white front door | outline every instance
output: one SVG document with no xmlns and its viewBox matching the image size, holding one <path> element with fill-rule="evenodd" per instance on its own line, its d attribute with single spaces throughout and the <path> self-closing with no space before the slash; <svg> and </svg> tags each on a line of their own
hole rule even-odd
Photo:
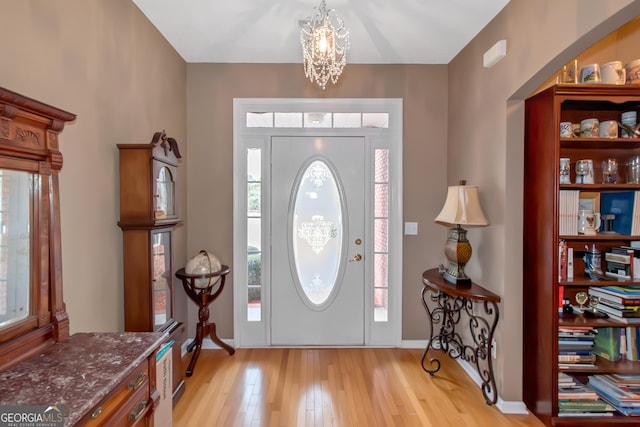
<svg viewBox="0 0 640 427">
<path fill-rule="evenodd" d="M 364 137 L 272 137 L 271 198 L 271 254 L 271 342 L 275 345 L 364 345 L 365 255 L 364 229 L 365 219 L 364 173 L 365 169 Z"/>
</svg>

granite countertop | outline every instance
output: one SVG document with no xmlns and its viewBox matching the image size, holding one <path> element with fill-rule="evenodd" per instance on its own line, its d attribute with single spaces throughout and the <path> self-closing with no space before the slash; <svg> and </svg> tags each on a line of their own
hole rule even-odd
<svg viewBox="0 0 640 427">
<path fill-rule="evenodd" d="M 166 334 L 158 332 L 123 332 L 121 333 L 80 333 L 72 335 L 67 342 L 59 342 L 40 354 L 0 373 L 0 405 L 60 405 L 64 407 L 64 424 L 70 426 L 76 423 L 108 394 L 116 385 L 133 372 L 135 367 L 157 349 L 166 338 Z"/>
</svg>

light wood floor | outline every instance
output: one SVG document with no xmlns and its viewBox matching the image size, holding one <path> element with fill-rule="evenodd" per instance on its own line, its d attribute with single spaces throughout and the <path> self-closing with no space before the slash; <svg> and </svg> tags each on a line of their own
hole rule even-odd
<svg viewBox="0 0 640 427">
<path fill-rule="evenodd" d="M 432 377 L 420 367 L 421 350 L 396 349 L 263 348 L 259 349 L 238 349 L 232 357 L 222 350 L 203 350 L 191 378 L 186 378 L 186 391 L 174 409 L 173 426 L 208 426 L 222 427 L 231 426 L 424 426 L 445 427 L 480 426 L 484 427 L 517 426 L 544 426 L 532 415 L 504 415 L 496 408 L 486 404 L 479 388 L 456 363 L 447 357 L 441 357 L 442 369 Z M 192 355 L 187 354 L 183 363 L 185 367 Z"/>
</svg>

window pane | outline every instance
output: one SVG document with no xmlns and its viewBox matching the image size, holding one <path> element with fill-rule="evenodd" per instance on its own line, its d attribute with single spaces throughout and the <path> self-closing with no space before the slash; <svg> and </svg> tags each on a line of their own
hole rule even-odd
<svg viewBox="0 0 640 427">
<path fill-rule="evenodd" d="M 375 219 L 374 252 L 388 252 L 387 238 L 388 236 L 388 219 Z"/>
<path fill-rule="evenodd" d="M 361 128 L 361 113 L 334 113 L 333 116 L 334 123 L 333 128 Z"/>
<path fill-rule="evenodd" d="M 389 128 L 389 113 L 363 113 L 362 117 L 363 121 L 363 127 L 368 128 Z"/>
<path fill-rule="evenodd" d="M 248 248 L 256 248 L 253 250 L 261 251 L 261 218 L 247 218 L 247 244 Z"/>
<path fill-rule="evenodd" d="M 302 113 L 275 113 L 275 127 L 284 128 L 302 128 Z"/>
<path fill-rule="evenodd" d="M 247 181 L 261 181 L 261 149 L 247 149 Z"/>
<path fill-rule="evenodd" d="M 374 286 L 377 288 L 384 288 L 388 287 L 388 254 L 374 254 Z"/>
<path fill-rule="evenodd" d="M 383 183 L 388 182 L 388 161 L 389 149 L 376 149 L 375 152 L 374 178 L 375 182 L 379 183 Z"/>
<path fill-rule="evenodd" d="M 374 298 L 374 321 L 379 322 L 384 322 L 388 321 L 388 289 L 375 289 Z"/>
<path fill-rule="evenodd" d="M 247 215 L 250 217 L 261 217 L 261 183 L 257 182 L 252 183 L 247 183 Z"/>
<path fill-rule="evenodd" d="M 375 211 L 374 213 L 375 217 L 388 217 L 388 207 L 389 203 L 388 194 L 388 184 L 375 184 L 375 194 L 374 207 Z"/>
<path fill-rule="evenodd" d="M 248 316 L 247 321 L 261 321 L 261 284 L 262 286 L 261 275 L 262 268 L 261 259 L 261 253 L 254 248 L 249 247 L 247 260 L 248 264 Z"/>
<path fill-rule="evenodd" d="M 309 128 L 332 128 L 331 117 L 331 113 L 320 113 L 312 112 L 310 113 L 304 113 L 304 127 Z"/>
<path fill-rule="evenodd" d="M 249 112 L 246 116 L 246 127 L 251 128 L 259 127 L 264 128 L 269 128 L 273 127 L 273 113 L 269 112 Z"/>
</svg>

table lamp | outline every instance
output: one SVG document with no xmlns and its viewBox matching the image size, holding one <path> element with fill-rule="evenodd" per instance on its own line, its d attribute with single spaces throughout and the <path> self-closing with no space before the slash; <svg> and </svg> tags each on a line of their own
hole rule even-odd
<svg viewBox="0 0 640 427">
<path fill-rule="evenodd" d="M 482 227 L 490 225 L 481 208 L 478 196 L 478 190 L 476 186 L 467 186 L 463 179 L 458 186 L 449 186 L 446 201 L 441 211 L 435 220 L 436 223 L 450 227 L 444 251 L 449 264 L 443 275 L 445 280 L 458 286 L 471 286 L 471 280 L 465 273 L 464 269 L 472 254 L 471 244 L 466 237 L 467 230 L 461 227 Z"/>
</svg>

